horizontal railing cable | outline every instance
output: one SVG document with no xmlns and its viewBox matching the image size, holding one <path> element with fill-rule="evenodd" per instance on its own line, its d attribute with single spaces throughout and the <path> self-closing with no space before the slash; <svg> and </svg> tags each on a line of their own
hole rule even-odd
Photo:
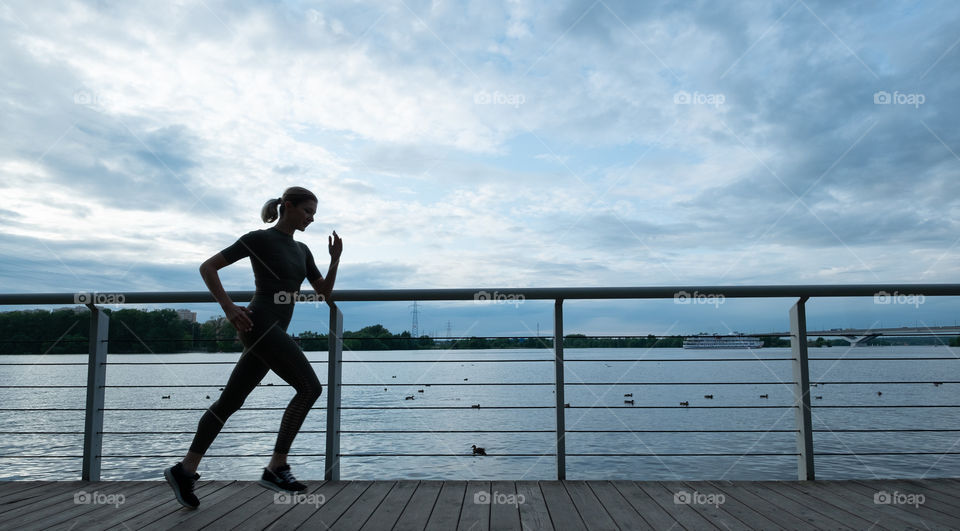
<svg viewBox="0 0 960 531">
<path fill-rule="evenodd" d="M 566 433 L 796 433 L 797 429 L 739 429 L 661 430 L 648 429 L 626 430 L 576 430 L 566 429 Z M 340 434 L 415 434 L 448 433 L 556 433 L 554 429 L 532 430 L 478 429 L 469 430 L 341 430 Z M 813 431 L 821 433 L 948 433 L 960 432 L 960 428 L 889 428 L 887 429 L 814 429 Z M 192 434 L 197 430 L 146 431 L 128 432 L 109 431 L 99 432 L 105 435 L 159 435 Z M 83 435 L 82 431 L 0 431 L 0 435 Z M 219 432 L 223 434 L 261 434 L 276 435 L 276 430 L 230 430 Z M 301 430 L 297 433 L 310 434 L 325 434 L 327 430 Z"/>
<path fill-rule="evenodd" d="M 800 454 L 794 452 L 719 452 L 705 453 L 685 452 L 681 453 L 669 452 L 621 453 L 568 453 L 564 454 L 569 457 L 652 457 L 656 458 L 669 457 L 795 457 Z M 904 456 L 927 455 L 935 456 L 960 455 L 960 451 L 928 451 L 926 452 L 815 452 L 816 456 L 861 456 Z M 473 456 L 470 452 L 460 453 L 389 453 L 372 452 L 368 453 L 340 453 L 339 457 L 456 457 Z M 182 454 L 130 454 L 118 455 L 106 454 L 98 457 L 115 459 L 164 458 L 182 458 Z M 82 458 L 82 455 L 0 455 L 0 459 Z M 554 457 L 556 453 L 487 453 L 484 457 Z M 260 454 L 206 454 L 204 458 L 255 458 L 271 457 L 270 452 Z M 325 457 L 325 454 L 314 454 L 310 453 L 298 454 L 290 453 L 287 457 Z"/>
</svg>

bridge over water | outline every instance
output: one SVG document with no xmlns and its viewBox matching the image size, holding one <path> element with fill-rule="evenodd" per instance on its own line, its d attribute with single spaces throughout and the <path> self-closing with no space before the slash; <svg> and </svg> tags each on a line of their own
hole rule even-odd
<svg viewBox="0 0 960 531">
<path fill-rule="evenodd" d="M 854 346 L 859 346 L 872 339 L 883 336 L 894 337 L 930 336 L 935 337 L 960 336 L 960 327 L 956 326 L 924 327 L 905 327 L 900 328 L 836 329 L 817 331 L 807 331 L 807 337 L 837 337 L 845 339 Z M 790 332 L 774 332 L 767 334 L 757 334 L 767 336 L 790 336 Z"/>
</svg>

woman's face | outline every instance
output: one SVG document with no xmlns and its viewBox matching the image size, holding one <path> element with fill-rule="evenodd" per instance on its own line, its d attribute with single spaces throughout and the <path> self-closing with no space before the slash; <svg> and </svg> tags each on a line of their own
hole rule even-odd
<svg viewBox="0 0 960 531">
<path fill-rule="evenodd" d="M 305 200 L 294 206 L 289 201 L 285 206 L 284 213 L 294 227 L 299 230 L 304 231 L 309 224 L 313 222 L 317 207 L 317 202 L 313 200 Z"/>
</svg>

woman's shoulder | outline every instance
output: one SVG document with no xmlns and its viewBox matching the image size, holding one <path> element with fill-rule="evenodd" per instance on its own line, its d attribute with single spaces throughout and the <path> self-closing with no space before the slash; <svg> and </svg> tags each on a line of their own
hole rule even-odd
<svg viewBox="0 0 960 531">
<path fill-rule="evenodd" d="M 255 238 L 262 237 L 266 229 L 253 229 L 241 235 L 241 238 Z"/>
<path fill-rule="evenodd" d="M 269 235 L 265 229 L 253 229 L 241 235 L 238 240 L 249 244 L 253 244 L 265 241 Z"/>
</svg>

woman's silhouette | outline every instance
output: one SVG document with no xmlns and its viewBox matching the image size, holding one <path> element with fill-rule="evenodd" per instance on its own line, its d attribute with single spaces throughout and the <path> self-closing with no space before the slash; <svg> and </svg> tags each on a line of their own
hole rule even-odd
<svg viewBox="0 0 960 531">
<path fill-rule="evenodd" d="M 314 218 L 318 203 L 315 195 L 302 187 L 290 187 L 281 198 L 268 200 L 261 210 L 262 221 L 269 223 L 280 218 L 273 227 L 248 232 L 231 245 L 205 261 L 200 267 L 200 272 L 208 288 L 223 309 L 227 318 L 236 328 L 244 349 L 221 395 L 201 417 L 195 437 L 184 459 L 163 472 L 179 502 L 187 508 L 196 508 L 200 502 L 193 492 L 194 484 L 200 476 L 195 472 L 201 459 L 229 416 L 239 409 L 248 395 L 271 369 L 295 389 L 296 393 L 283 414 L 272 458 L 263 473 L 260 484 L 277 491 L 300 491 L 307 487 L 294 479 L 286 460 L 290 447 L 312 405 L 322 393 L 321 384 L 301 349 L 286 332 L 302 282 L 306 278 L 318 294 L 330 300 L 343 243 L 334 230 L 327 242 L 331 259 L 326 279 L 321 275 L 307 246 L 292 237 L 295 230 L 304 231 Z M 238 306 L 231 301 L 221 284 L 217 271 L 246 256 L 250 257 L 255 277 L 256 293 L 248 307 Z"/>
</svg>

